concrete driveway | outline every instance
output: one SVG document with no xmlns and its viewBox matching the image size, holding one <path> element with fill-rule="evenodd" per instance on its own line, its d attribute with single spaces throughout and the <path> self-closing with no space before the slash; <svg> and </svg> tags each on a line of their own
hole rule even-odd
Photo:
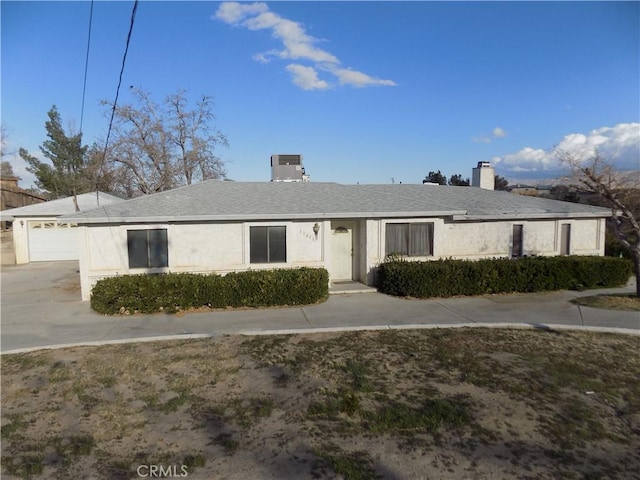
<svg viewBox="0 0 640 480">
<path fill-rule="evenodd" d="M 166 314 L 126 316 L 103 316 L 92 311 L 88 302 L 81 302 L 77 261 L 64 262 L 41 262 L 15 266 L 3 266 L 1 272 L 0 352 L 5 353 L 31 348 L 169 337 L 211 336 L 238 333 L 299 332 L 303 331 L 377 328 L 442 328 L 452 326 L 516 325 L 523 326 L 549 326 L 571 328 L 617 329 L 630 333 L 640 333 L 640 313 L 579 307 L 570 303 L 572 298 L 606 292 L 631 292 L 636 290 L 632 279 L 625 288 L 579 292 L 567 291 L 425 300 L 407 300 L 376 293 L 333 295 L 324 303 L 306 307 L 224 310 L 179 316 Z"/>
<path fill-rule="evenodd" d="M 0 272 L 1 314 L 0 318 L 1 332 L 1 350 L 24 345 L 33 346 L 49 344 L 52 340 L 52 334 L 57 329 L 68 327 L 81 330 L 91 312 L 87 302 L 81 301 L 78 267 L 78 261 L 60 261 L 56 262 L 36 262 L 24 265 L 3 265 Z"/>
</svg>

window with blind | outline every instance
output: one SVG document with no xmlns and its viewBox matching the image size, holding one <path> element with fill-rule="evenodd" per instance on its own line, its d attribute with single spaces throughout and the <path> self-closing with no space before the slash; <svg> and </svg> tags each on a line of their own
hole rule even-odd
<svg viewBox="0 0 640 480">
<path fill-rule="evenodd" d="M 257 226 L 255 227 L 250 227 L 250 263 L 286 263 L 286 226 Z"/>
<path fill-rule="evenodd" d="M 386 223 L 385 242 L 385 251 L 386 255 L 391 255 L 395 254 L 413 257 L 422 256 L 433 256 L 433 239 L 434 223 Z"/>
</svg>

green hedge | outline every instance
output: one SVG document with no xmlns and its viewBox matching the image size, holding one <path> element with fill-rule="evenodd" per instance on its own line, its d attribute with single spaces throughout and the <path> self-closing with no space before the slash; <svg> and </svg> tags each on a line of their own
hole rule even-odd
<svg viewBox="0 0 640 480">
<path fill-rule="evenodd" d="M 383 263 L 379 268 L 378 287 L 381 292 L 393 295 L 421 298 L 513 292 L 530 292 L 569 289 L 582 289 L 625 285 L 632 273 L 632 264 L 629 260 L 616 258 L 577 256 L 566 257 L 530 257 L 518 259 L 485 259 L 476 261 L 456 260 L 444 260 L 420 262 L 393 260 Z"/>
<path fill-rule="evenodd" d="M 152 313 L 160 311 L 173 312 L 182 309 L 196 308 L 206 306 L 214 308 L 239 307 L 252 307 L 311 304 L 326 298 L 328 294 L 328 273 L 325 269 L 309 268 L 289 269 L 260 270 L 231 273 L 224 276 L 177 273 L 146 275 L 130 275 L 107 278 L 98 281 L 92 290 L 91 308 L 102 314 L 131 313 Z"/>
<path fill-rule="evenodd" d="M 620 257 L 630 259 L 632 258 L 631 254 L 627 248 L 623 246 L 613 233 L 607 231 L 605 235 L 605 256 L 616 257 Z"/>
</svg>

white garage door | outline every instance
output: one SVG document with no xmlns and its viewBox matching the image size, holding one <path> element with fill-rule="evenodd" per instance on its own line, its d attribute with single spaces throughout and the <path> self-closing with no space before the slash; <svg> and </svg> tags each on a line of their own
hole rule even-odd
<svg viewBox="0 0 640 480">
<path fill-rule="evenodd" d="M 78 260 L 78 230 L 77 225 L 66 223 L 59 223 L 55 221 L 28 221 L 29 231 L 29 253 L 30 261 Z"/>
</svg>

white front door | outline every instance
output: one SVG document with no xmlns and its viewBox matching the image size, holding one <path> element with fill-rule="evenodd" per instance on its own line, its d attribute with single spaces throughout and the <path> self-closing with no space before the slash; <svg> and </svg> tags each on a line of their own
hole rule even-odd
<svg viewBox="0 0 640 480">
<path fill-rule="evenodd" d="M 353 222 L 347 222 L 333 221 L 331 227 L 331 263 L 332 267 L 330 272 L 332 281 L 341 280 L 352 280 L 353 276 L 353 232 L 354 226 Z"/>
</svg>

